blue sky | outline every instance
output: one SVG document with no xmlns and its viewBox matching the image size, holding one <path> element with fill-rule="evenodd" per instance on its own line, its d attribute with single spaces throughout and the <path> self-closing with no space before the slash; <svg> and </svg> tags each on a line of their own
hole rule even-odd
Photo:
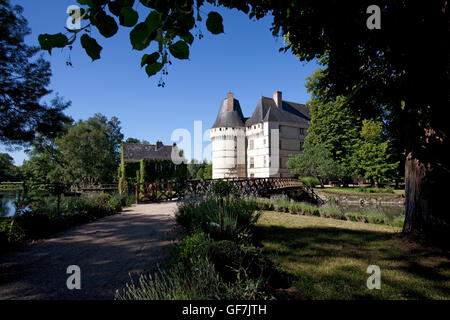
<svg viewBox="0 0 450 320">
<path fill-rule="evenodd" d="M 301 103 L 308 102 L 309 96 L 304 86 L 305 80 L 317 67 L 317 63 L 301 63 L 292 53 L 281 53 L 277 50 L 284 45 L 281 38 L 275 39 L 269 30 L 273 18 L 269 17 L 253 22 L 242 12 L 221 8 L 213 8 L 224 17 L 225 34 L 211 35 L 202 21 L 200 25 L 204 38 L 193 43 L 189 60 L 174 60 L 168 76 L 164 76 L 165 88 L 157 87 L 159 76 L 148 78 L 144 70 L 140 68 L 140 60 L 143 54 L 155 51 L 155 44 L 141 52 L 132 49 L 129 39 L 130 28 L 122 28 L 114 38 L 104 39 L 95 29 L 92 34 L 103 47 L 102 58 L 94 62 L 85 54 L 78 41 L 74 45 L 71 55 L 72 68 L 65 65 L 70 53 L 68 49 L 54 49 L 51 56 L 43 51 L 44 57 L 51 62 L 52 75 L 51 90 L 73 103 L 66 113 L 76 120 L 89 118 L 95 113 L 102 113 L 108 117 L 117 116 L 121 122 L 122 131 L 125 136 L 148 140 L 152 143 L 159 139 L 168 144 L 173 130 L 183 128 L 193 132 L 195 120 L 203 121 L 203 132 L 211 127 L 216 117 L 221 101 L 231 89 L 239 100 L 245 116 L 251 116 L 260 96 L 272 96 L 274 90 L 283 91 L 283 99 Z M 24 14 L 33 33 L 25 39 L 28 44 L 38 45 L 37 37 L 41 33 L 62 33 L 66 24 L 68 6 L 76 4 L 76 0 L 11 0 L 13 4 L 24 6 Z M 13 152 L 15 163 L 19 166 L 27 156 L 22 152 Z M 144 13 L 148 10 L 136 0 L 138 12 Z M 210 8 L 203 7 L 203 18 Z"/>
</svg>

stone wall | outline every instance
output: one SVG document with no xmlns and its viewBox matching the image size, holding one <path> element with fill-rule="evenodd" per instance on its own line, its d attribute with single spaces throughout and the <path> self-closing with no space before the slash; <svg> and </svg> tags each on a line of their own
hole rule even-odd
<svg viewBox="0 0 450 320">
<path fill-rule="evenodd" d="M 374 193 L 370 194 L 360 193 L 346 193 L 316 189 L 315 188 L 315 192 L 323 201 L 327 202 L 333 199 L 337 200 L 340 204 L 363 205 L 384 205 L 403 206 L 405 203 L 405 199 L 403 195 L 395 194 L 380 194 Z"/>
</svg>

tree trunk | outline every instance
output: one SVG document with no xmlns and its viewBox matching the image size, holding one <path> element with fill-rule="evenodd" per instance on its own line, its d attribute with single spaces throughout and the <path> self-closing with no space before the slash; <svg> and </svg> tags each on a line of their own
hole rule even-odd
<svg viewBox="0 0 450 320">
<path fill-rule="evenodd" d="M 446 187 L 450 182 L 449 174 L 445 167 L 438 163 L 431 163 L 425 164 L 414 158 L 411 152 L 406 158 L 405 167 L 406 188 L 405 191 L 406 198 L 405 205 L 405 221 L 403 229 L 403 233 L 414 234 L 423 234 L 429 238 L 433 238 L 439 240 L 449 239 L 450 225 L 450 215 L 448 207 L 444 208 L 443 202 L 448 198 L 448 192 Z"/>
</svg>

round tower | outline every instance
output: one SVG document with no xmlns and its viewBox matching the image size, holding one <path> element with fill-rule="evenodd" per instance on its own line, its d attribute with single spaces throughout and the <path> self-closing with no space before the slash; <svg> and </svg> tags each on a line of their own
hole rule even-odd
<svg viewBox="0 0 450 320">
<path fill-rule="evenodd" d="M 233 178 L 246 178 L 246 151 L 245 128 L 245 120 L 238 100 L 234 98 L 233 93 L 229 92 L 227 98 L 223 100 L 216 120 L 210 131 L 210 136 L 212 143 L 212 179 Z"/>
</svg>

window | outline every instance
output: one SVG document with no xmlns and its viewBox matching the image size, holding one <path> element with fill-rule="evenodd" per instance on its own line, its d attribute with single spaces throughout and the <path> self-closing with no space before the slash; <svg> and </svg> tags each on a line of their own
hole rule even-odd
<svg viewBox="0 0 450 320">
<path fill-rule="evenodd" d="M 300 142 L 300 151 L 303 151 L 303 148 L 304 142 Z"/>
<path fill-rule="evenodd" d="M 266 145 L 266 139 L 264 139 L 264 145 Z"/>
<path fill-rule="evenodd" d="M 254 140 L 250 140 L 250 150 L 253 150 L 254 148 Z"/>
<path fill-rule="evenodd" d="M 266 156 L 264 156 L 264 167 L 266 167 L 267 161 Z"/>
<path fill-rule="evenodd" d="M 304 128 L 300 128 L 300 135 L 304 135 Z"/>
<path fill-rule="evenodd" d="M 255 177 L 253 173 L 251 174 L 250 175 L 251 180 L 252 179 L 256 178 Z"/>
<path fill-rule="evenodd" d="M 254 158 L 252 157 L 250 157 L 250 168 L 254 168 Z"/>
</svg>

